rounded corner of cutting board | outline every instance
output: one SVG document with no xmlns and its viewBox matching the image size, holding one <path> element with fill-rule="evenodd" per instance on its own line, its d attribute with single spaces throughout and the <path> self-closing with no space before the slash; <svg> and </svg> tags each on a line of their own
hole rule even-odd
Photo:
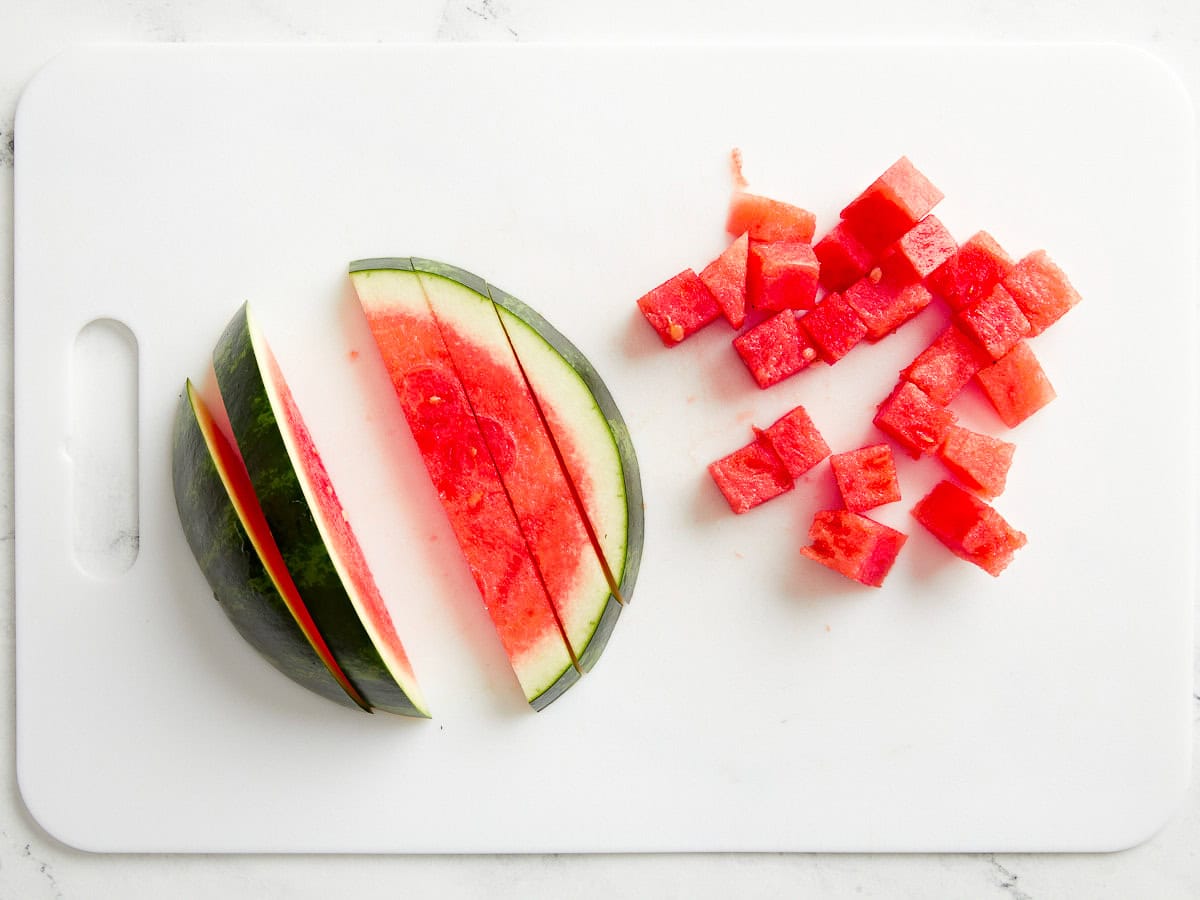
<svg viewBox="0 0 1200 900">
<path fill-rule="evenodd" d="M 79 813 L 83 807 L 72 797 L 65 806 L 57 801 L 57 795 L 40 783 L 40 776 L 46 775 L 48 770 L 43 767 L 30 767 L 22 763 L 25 757 L 18 747 L 16 773 L 19 801 L 28 819 L 45 834 L 60 844 L 78 851 L 90 853 L 106 852 L 106 848 L 93 840 L 97 832 L 81 824 Z"/>
</svg>

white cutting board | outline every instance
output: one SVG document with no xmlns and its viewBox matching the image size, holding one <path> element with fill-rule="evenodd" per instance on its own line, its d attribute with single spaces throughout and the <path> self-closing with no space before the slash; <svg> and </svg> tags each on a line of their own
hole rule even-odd
<svg viewBox="0 0 1200 900">
<path fill-rule="evenodd" d="M 1192 108 L 1175 79 L 1153 59 L 1119 47 L 771 46 L 612 46 L 120 47 L 69 51 L 30 84 L 17 114 L 16 355 L 18 780 L 32 814 L 59 839 L 90 850 L 206 851 L 1082 850 L 1126 847 L 1157 830 L 1180 798 L 1189 771 L 1194 528 L 1194 162 Z M 913 535 L 883 590 L 862 589 L 797 556 L 813 510 L 834 501 L 827 463 L 787 495 L 741 518 L 730 515 L 704 468 L 796 403 L 805 404 L 836 451 L 876 439 L 868 420 L 900 369 L 940 326 L 933 311 L 885 342 L 762 393 L 751 384 L 719 324 L 668 352 L 635 312 L 634 298 L 685 266 L 701 267 L 721 249 L 731 147 L 742 147 L 752 187 L 813 208 L 824 231 L 844 202 L 905 153 L 948 194 L 938 212 L 960 239 L 985 227 L 1017 256 L 1042 245 L 1068 270 L 1086 301 L 1033 345 L 1061 396 L 1013 434 L 1018 453 L 1000 509 L 1031 541 L 999 580 L 949 556 L 907 513 L 940 474 L 937 462 L 901 463 L 905 499 L 877 515 Z M 638 448 L 645 488 L 646 552 L 636 593 L 597 669 L 541 715 L 524 707 L 455 548 L 346 285 L 345 264 L 356 257 L 413 254 L 448 260 L 483 275 L 536 307 L 591 356 L 620 402 Z M 259 661 L 213 604 L 177 523 L 168 475 L 170 422 L 185 377 L 207 382 L 208 351 L 242 300 L 254 302 L 374 566 L 437 717 L 428 723 L 352 713 L 306 694 Z M 136 336 L 137 557 L 130 569 L 106 565 L 103 509 L 120 510 L 121 495 L 96 497 L 105 468 L 73 488 L 93 429 L 105 430 L 106 343 L 75 340 L 88 321 L 116 318 Z M 964 422 L 1003 435 L 977 393 L 958 403 Z M 113 395 L 113 420 L 133 422 L 133 400 Z"/>
</svg>

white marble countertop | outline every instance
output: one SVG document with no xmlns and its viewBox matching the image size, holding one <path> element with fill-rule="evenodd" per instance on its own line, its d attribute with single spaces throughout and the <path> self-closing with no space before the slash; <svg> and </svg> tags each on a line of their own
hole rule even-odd
<svg viewBox="0 0 1200 900">
<path fill-rule="evenodd" d="M 10 761 L 0 782 L 0 900 L 55 898 L 394 896 L 526 897 L 559 894 L 575 897 L 630 895 L 703 897 L 781 896 L 1189 898 L 1200 896 L 1200 788 L 1193 784 L 1174 818 L 1149 842 L 1121 853 L 1096 855 L 847 855 L 443 856 L 108 856 L 83 853 L 64 846 L 42 831 L 23 807 Z M 711 0 L 668 0 L 648 9 L 633 0 L 571 5 L 538 0 L 417 0 L 401 5 L 370 0 L 339 4 L 261 0 L 246 5 L 203 0 L 186 3 L 163 0 L 0 0 L 0 266 L 0 345 L 12 360 L 12 211 L 14 112 L 22 87 L 41 65 L 66 46 L 83 42 L 533 40 L 765 37 L 811 40 L 1104 40 L 1141 45 L 1171 64 L 1200 99 L 1200 6 L 1193 0 L 1167 0 L 1153 5 L 1067 0 L 997 4 L 979 0 L 927 0 L 902 4 L 880 0 L 817 7 L 770 1 L 731 24 L 725 4 Z M 5 663 L 0 668 L 0 758 L 14 759 L 12 479 L 0 483 L 0 567 L 0 626 Z M 11 474 L 13 430 L 11 362 L 0 365 L 0 467 Z M 1199 692 L 1193 703 L 1200 724 Z"/>
</svg>

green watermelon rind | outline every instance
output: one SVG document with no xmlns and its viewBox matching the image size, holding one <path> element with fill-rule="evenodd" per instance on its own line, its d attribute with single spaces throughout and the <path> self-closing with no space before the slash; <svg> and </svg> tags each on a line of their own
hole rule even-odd
<svg viewBox="0 0 1200 900">
<path fill-rule="evenodd" d="M 329 700 L 354 709 L 359 708 L 320 657 L 288 605 L 251 538 L 246 525 L 231 498 L 195 408 L 198 399 L 189 380 L 182 395 L 173 424 L 172 480 L 176 504 L 186 539 L 216 601 L 240 635 L 276 669 L 305 688 Z"/>
<path fill-rule="evenodd" d="M 248 304 L 244 304 L 230 321 L 213 351 L 214 369 L 233 431 L 267 522 L 290 573 L 318 629 L 345 675 L 373 708 L 405 716 L 428 718 L 429 713 L 414 686 L 407 691 L 400 685 L 364 625 L 316 521 L 289 452 L 267 388 L 252 333 Z"/>
</svg>

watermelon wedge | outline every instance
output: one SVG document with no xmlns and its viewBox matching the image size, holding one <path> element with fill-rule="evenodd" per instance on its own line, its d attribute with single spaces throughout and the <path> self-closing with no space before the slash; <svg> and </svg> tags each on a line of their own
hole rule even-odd
<svg viewBox="0 0 1200 900">
<path fill-rule="evenodd" d="M 214 351 L 214 368 L 234 436 L 266 521 L 302 599 L 339 666 L 370 707 L 402 715 L 428 717 L 428 712 L 406 654 L 327 473 L 272 352 L 255 323 L 247 304 L 229 322 Z"/>
<path fill-rule="evenodd" d="M 332 656 L 301 599 L 265 521 L 240 455 L 219 429 L 203 400 L 188 380 L 174 420 L 172 468 L 174 495 L 187 541 L 217 601 L 239 633 L 279 671 L 320 696 L 346 706 L 371 710 Z"/>
<path fill-rule="evenodd" d="M 459 269 L 428 260 L 413 259 L 420 284 L 476 418 L 495 421 L 499 427 L 482 431 L 497 466 L 498 474 L 575 659 L 585 657 L 606 606 L 615 598 L 588 513 L 560 458 L 579 455 L 574 432 L 561 429 L 553 436 L 529 385 L 503 323 L 483 281 Z M 520 448 L 502 465 L 500 444 Z M 548 352 L 546 343 L 525 346 L 526 354 Z"/>
</svg>

